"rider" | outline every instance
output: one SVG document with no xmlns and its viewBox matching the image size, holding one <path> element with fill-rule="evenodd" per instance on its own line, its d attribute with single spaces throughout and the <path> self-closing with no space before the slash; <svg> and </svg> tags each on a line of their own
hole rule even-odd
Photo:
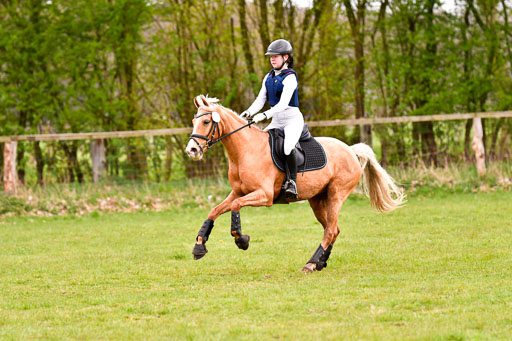
<svg viewBox="0 0 512 341">
<path fill-rule="evenodd" d="M 297 173 L 297 162 L 295 152 L 295 147 L 301 135 L 304 124 L 304 117 L 299 109 L 298 92 L 298 77 L 296 73 L 293 69 L 292 45 L 287 40 L 279 39 L 274 41 L 269 45 L 265 54 L 270 56 L 270 61 L 272 68 L 268 74 L 263 79 L 261 89 L 257 97 L 251 106 L 241 114 L 241 117 L 247 118 L 251 117 L 256 123 L 265 119 L 273 118 L 271 122 L 265 129 L 265 131 L 275 128 L 279 128 L 284 129 L 285 138 L 284 143 L 284 153 L 286 156 L 286 164 L 288 179 L 285 185 L 285 195 L 289 198 L 297 199 L 298 195 L 296 183 Z M 262 109 L 267 100 L 272 108 L 262 113 L 255 114 Z"/>
</svg>

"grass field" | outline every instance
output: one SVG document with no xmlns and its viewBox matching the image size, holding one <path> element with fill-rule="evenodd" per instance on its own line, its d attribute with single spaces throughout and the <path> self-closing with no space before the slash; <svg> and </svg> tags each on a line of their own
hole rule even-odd
<svg viewBox="0 0 512 341">
<path fill-rule="evenodd" d="M 340 224 L 342 232 L 333 250 L 327 269 L 304 276 L 300 271 L 320 242 L 322 231 L 307 203 L 267 208 L 248 208 L 241 211 L 243 232 L 252 235 L 249 251 L 238 250 L 229 234 L 229 214 L 219 218 L 207 244 L 209 252 L 201 261 L 193 261 L 191 252 L 197 232 L 208 211 L 200 208 L 177 209 L 160 212 L 96 214 L 84 216 L 3 218 L 0 222 L 0 339 L 40 338 L 45 339 L 287 339 L 376 339 L 464 340 L 469 339 L 510 339 L 512 332 L 512 192 L 497 192 L 482 194 L 443 194 L 412 197 L 405 208 L 385 215 L 372 211 L 367 200 L 352 196 L 342 210 Z"/>
</svg>

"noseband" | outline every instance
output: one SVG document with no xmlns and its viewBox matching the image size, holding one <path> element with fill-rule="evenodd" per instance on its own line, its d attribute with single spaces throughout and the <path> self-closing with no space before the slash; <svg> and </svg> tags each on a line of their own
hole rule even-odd
<svg viewBox="0 0 512 341">
<path fill-rule="evenodd" d="M 227 134 L 216 139 L 213 138 L 217 132 L 220 136 L 220 131 L 218 122 L 220 121 L 220 116 L 218 121 L 215 120 L 213 114 L 219 114 L 216 112 L 205 112 L 195 116 L 196 119 L 206 115 L 212 115 L 212 124 L 209 131 L 206 136 L 198 134 L 191 134 L 189 139 L 194 141 L 200 149 L 202 153 L 204 152 L 203 148 L 196 138 L 198 138 L 206 141 L 208 148 L 211 148 L 214 144 L 231 135 L 239 131 L 240 130 L 250 126 L 256 122 L 251 120 L 245 125 Z"/>
</svg>

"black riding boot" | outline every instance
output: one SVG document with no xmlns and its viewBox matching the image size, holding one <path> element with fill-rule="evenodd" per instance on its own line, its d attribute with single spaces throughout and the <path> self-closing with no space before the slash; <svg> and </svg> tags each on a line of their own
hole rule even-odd
<svg viewBox="0 0 512 341">
<path fill-rule="evenodd" d="M 285 185 L 285 197 L 292 199 L 298 199 L 298 194 L 296 182 L 297 176 L 297 166 L 296 151 L 294 148 L 290 154 L 286 156 L 286 167 L 288 179 Z"/>
</svg>

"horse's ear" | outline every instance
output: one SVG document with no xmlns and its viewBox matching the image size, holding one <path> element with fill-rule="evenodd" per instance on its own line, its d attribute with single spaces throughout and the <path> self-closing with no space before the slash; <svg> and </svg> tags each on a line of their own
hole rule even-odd
<svg viewBox="0 0 512 341">
<path fill-rule="evenodd" d="M 201 95 L 199 96 L 202 101 L 204 106 L 209 107 L 210 105 L 210 104 L 204 95 Z"/>
<path fill-rule="evenodd" d="M 202 96 L 198 96 L 194 98 L 194 103 L 196 107 L 197 108 L 198 108 L 202 105 L 201 102 L 202 102 L 200 98 Z"/>
</svg>

